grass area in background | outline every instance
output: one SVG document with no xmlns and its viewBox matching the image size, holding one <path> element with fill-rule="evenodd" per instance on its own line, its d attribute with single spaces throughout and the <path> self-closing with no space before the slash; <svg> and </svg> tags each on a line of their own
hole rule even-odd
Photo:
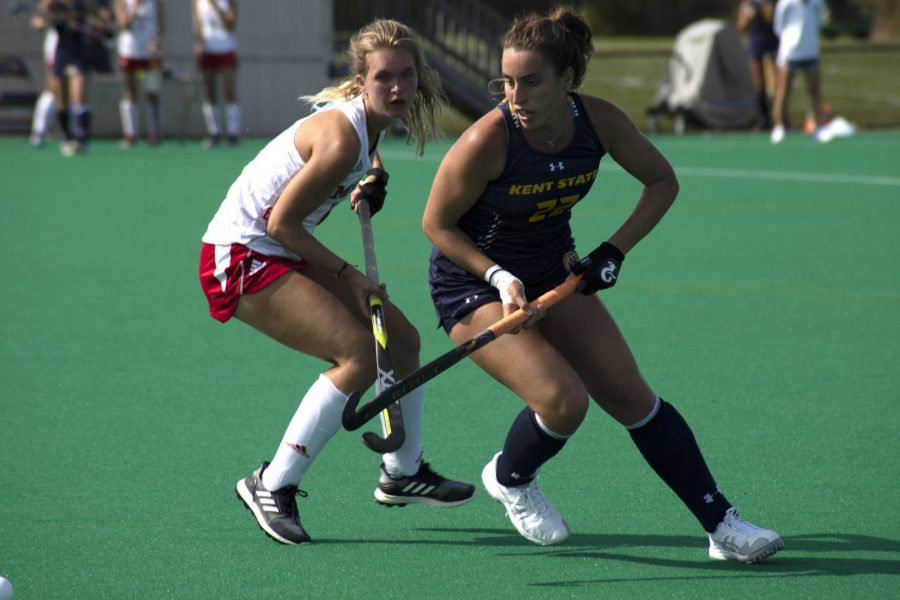
<svg viewBox="0 0 900 600">
<path fill-rule="evenodd" d="M 900 126 L 900 82 L 896 66 L 900 60 L 900 45 L 882 45 L 846 38 L 823 40 L 822 67 L 822 90 L 824 100 L 831 105 L 835 115 L 840 115 L 863 128 L 895 128 Z M 659 86 L 666 74 L 674 38 L 649 38 L 616 37 L 596 39 L 595 53 L 590 63 L 581 91 L 608 99 L 623 109 L 642 130 L 647 130 L 646 108 L 652 104 Z M 798 126 L 802 125 L 808 105 L 808 96 L 801 76 L 795 78 L 790 104 L 790 119 Z M 451 110 L 443 123 L 443 127 L 450 135 L 457 135 L 472 121 Z M 660 119 L 662 131 L 671 131 L 671 120 Z"/>
</svg>

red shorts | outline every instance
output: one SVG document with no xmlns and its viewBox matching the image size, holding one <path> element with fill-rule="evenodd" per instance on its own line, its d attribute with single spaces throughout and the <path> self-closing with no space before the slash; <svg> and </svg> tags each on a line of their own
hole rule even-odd
<svg viewBox="0 0 900 600">
<path fill-rule="evenodd" d="M 235 68 L 237 65 L 237 54 L 234 52 L 216 54 L 202 53 L 197 60 L 197 65 L 199 70 L 215 70 L 229 68 Z"/>
<path fill-rule="evenodd" d="M 201 286 L 208 300 L 211 316 L 222 322 L 228 321 L 233 315 L 237 308 L 240 296 L 260 291 L 284 275 L 292 271 L 302 271 L 309 264 L 303 260 L 298 261 L 285 258 L 262 255 L 240 244 L 221 246 L 203 243 L 200 255 L 199 273 Z"/>
<path fill-rule="evenodd" d="M 159 69 L 161 65 L 161 61 L 157 58 L 147 59 L 141 59 L 118 56 L 118 66 L 121 71 L 132 72 L 143 70 L 152 70 Z"/>
</svg>

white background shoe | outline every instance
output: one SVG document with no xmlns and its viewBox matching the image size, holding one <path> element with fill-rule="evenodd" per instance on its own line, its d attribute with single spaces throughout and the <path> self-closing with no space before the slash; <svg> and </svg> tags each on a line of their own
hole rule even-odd
<svg viewBox="0 0 900 600">
<path fill-rule="evenodd" d="M 541 545 L 550 545 L 562 543 L 570 536 L 570 529 L 562 516 L 540 491 L 537 476 L 528 485 L 521 487 L 506 487 L 497 482 L 496 473 L 498 454 L 483 468 L 482 481 L 488 494 L 506 508 L 509 519 L 522 536 L 534 543 Z"/>
<path fill-rule="evenodd" d="M 772 144 L 778 144 L 782 142 L 785 136 L 785 129 L 783 125 L 776 125 L 772 130 L 770 139 Z"/>
<path fill-rule="evenodd" d="M 831 141 L 834 137 L 827 125 L 817 128 L 814 134 L 814 137 L 818 143 L 827 143 Z"/>
</svg>

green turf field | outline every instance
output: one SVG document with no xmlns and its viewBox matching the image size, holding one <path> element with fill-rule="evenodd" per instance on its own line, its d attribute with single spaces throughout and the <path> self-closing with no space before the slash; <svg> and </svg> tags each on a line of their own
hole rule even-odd
<svg viewBox="0 0 900 600">
<path fill-rule="evenodd" d="M 299 504 L 313 546 L 283 547 L 266 538 L 232 491 L 235 482 L 271 456 L 302 394 L 324 365 L 295 354 L 234 321 L 224 326 L 209 317 L 196 277 L 199 238 L 233 178 L 264 142 L 250 139 L 238 150 L 203 151 L 197 143 L 123 152 L 111 141 L 96 142 L 88 158 L 63 159 L 54 147 L 34 152 L 23 139 L 0 138 L 3 216 L 0 220 L 0 251 L 5 255 L 0 314 L 0 572 L 16 585 L 16 600 L 162 598 L 889 598 L 900 588 L 900 376 L 900 268 L 896 259 L 900 237 L 900 132 L 867 132 L 823 146 L 797 135 L 772 148 L 767 134 L 667 137 L 655 139 L 679 172 L 682 188 L 678 201 L 656 231 L 628 256 L 619 285 L 603 295 L 630 341 L 648 380 L 690 421 L 723 490 L 749 520 L 779 530 L 787 548 L 767 563 L 747 566 L 708 561 L 704 534 L 688 512 L 644 464 L 624 431 L 596 408 L 563 453 L 542 471 L 542 488 L 566 516 L 574 535 L 562 547 L 535 547 L 515 533 L 501 509 L 480 489 L 472 504 L 451 510 L 381 508 L 372 501 L 379 460 L 352 433 L 336 437 L 302 484 L 311 496 Z M 431 145 L 424 160 L 413 160 L 412 150 L 393 140 L 382 153 L 392 175 L 388 205 L 374 220 L 380 272 L 394 299 L 421 330 L 425 360 L 448 350 L 451 343 L 436 328 L 425 281 L 428 246 L 418 224 L 431 179 L 447 144 Z M 481 468 L 499 448 L 519 402 L 466 361 L 428 385 L 425 457 L 442 473 L 479 482 Z M 575 233 L 584 251 L 601 242 L 625 218 L 638 194 L 637 184 L 606 159 L 592 194 L 576 208 Z M 346 207 L 319 228 L 320 237 L 352 262 L 363 262 L 358 223 Z"/>
</svg>

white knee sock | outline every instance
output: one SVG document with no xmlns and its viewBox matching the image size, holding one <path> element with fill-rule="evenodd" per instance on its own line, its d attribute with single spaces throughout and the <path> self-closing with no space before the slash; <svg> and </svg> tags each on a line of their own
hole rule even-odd
<svg viewBox="0 0 900 600">
<path fill-rule="evenodd" d="M 227 131 L 229 136 L 238 136 L 240 132 L 241 110 L 239 104 L 235 103 L 226 106 L 226 119 Z"/>
<path fill-rule="evenodd" d="M 400 399 L 405 431 L 405 441 L 403 446 L 395 452 L 383 455 L 383 461 L 388 474 L 395 477 L 414 475 L 418 470 L 421 463 L 423 446 L 422 437 L 422 419 L 424 395 L 424 387 L 420 386 Z M 384 424 L 382 419 L 382 427 L 384 434 Z"/>
<path fill-rule="evenodd" d="M 46 134 L 50 124 L 55 117 L 55 100 L 52 93 L 45 90 L 40 95 L 35 105 L 34 110 L 32 126 L 32 133 L 42 136 Z"/>
<path fill-rule="evenodd" d="M 132 140 L 136 136 L 137 106 L 131 100 L 121 99 L 119 105 L 123 136 Z"/>
<path fill-rule="evenodd" d="M 298 485 L 309 467 L 327 443 L 341 427 L 341 415 L 347 396 L 335 387 L 333 383 L 323 373 L 309 389 L 301 402 L 284 435 L 282 442 L 269 466 L 263 473 L 263 485 L 269 490 L 277 490 L 287 485 Z"/>
<path fill-rule="evenodd" d="M 217 122 L 217 108 L 208 102 L 203 102 L 202 107 L 202 113 L 205 121 L 207 132 L 210 136 L 219 136 L 219 128 Z"/>
</svg>

